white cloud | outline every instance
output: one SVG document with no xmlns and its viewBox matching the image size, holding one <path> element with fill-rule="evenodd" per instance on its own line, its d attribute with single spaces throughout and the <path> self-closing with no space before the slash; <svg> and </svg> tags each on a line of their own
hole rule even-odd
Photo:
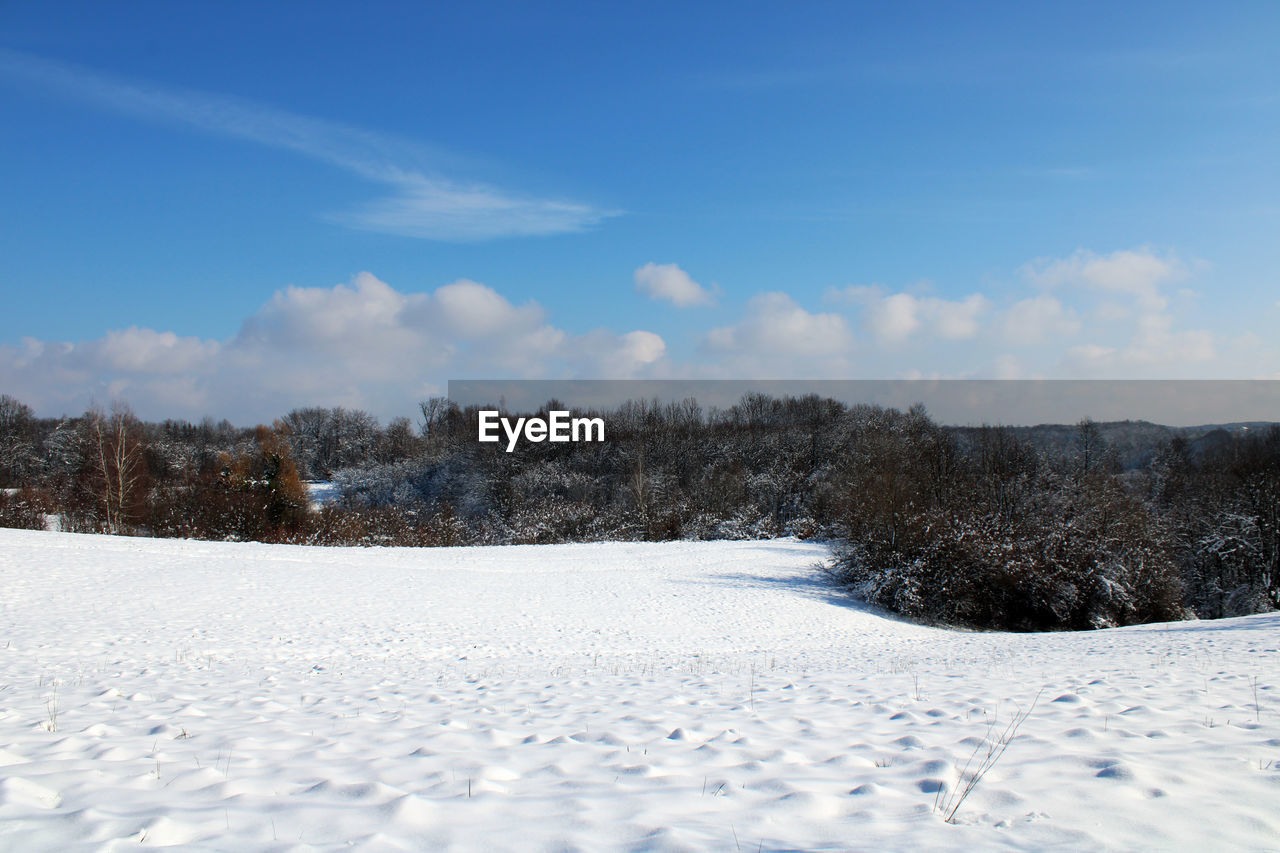
<svg viewBox="0 0 1280 853">
<path fill-rule="evenodd" d="M 534 302 L 517 308 L 491 288 L 473 281 L 463 279 L 437 289 L 434 294 L 433 307 L 439 310 L 441 319 L 464 338 L 475 339 L 512 329 L 530 329 L 542 326 L 543 312 Z"/>
<path fill-rule="evenodd" d="M 567 200 L 543 199 L 518 195 L 482 184 L 462 184 L 441 179 L 416 176 L 399 183 L 397 194 L 372 202 L 352 212 L 329 216 L 332 221 L 352 228 L 426 239 L 463 242 L 510 236 L 539 236 L 583 231 L 618 213 Z"/>
<path fill-rule="evenodd" d="M 1073 310 L 1064 306 L 1057 298 L 1047 295 L 1040 295 L 1015 302 L 1005 313 L 1003 322 L 1005 338 L 1011 343 L 1020 345 L 1053 344 L 1057 339 L 1077 334 L 1081 328 L 1080 321 Z"/>
<path fill-rule="evenodd" d="M 574 341 L 574 354 L 571 359 L 577 374 L 598 378 L 613 379 L 631 378 L 642 375 L 651 375 L 655 368 L 664 364 L 666 349 L 665 341 L 657 334 L 647 331 L 639 330 L 620 335 L 598 330 L 581 336 Z"/>
<path fill-rule="evenodd" d="M 411 412 L 425 389 L 438 389 L 448 377 L 499 375 L 527 378 L 566 375 L 626 377 L 650 368 L 663 359 L 667 345 L 656 333 L 640 330 L 619 334 L 602 329 L 574 336 L 551 324 L 538 303 L 514 304 L 494 289 L 470 280 L 459 280 L 427 293 L 403 293 L 366 272 L 347 283 L 328 288 L 291 287 L 279 292 L 244 322 L 236 335 L 221 342 L 132 327 L 81 343 L 25 341 L 18 347 L 0 347 L 0 388 L 47 413 L 80 411 L 90 403 L 123 396 L 144 416 L 197 418 L 207 414 L 243 422 L 269 420 L 301 405 L 338 405 L 366 408 L 384 417 Z"/>
<path fill-rule="evenodd" d="M 921 323 L 919 305 L 915 297 L 905 293 L 896 293 L 875 301 L 868 308 L 869 324 L 877 336 L 884 340 L 893 341 L 904 340 L 920 328 Z"/>
<path fill-rule="evenodd" d="M 979 331 L 979 317 L 991 307 L 988 299 L 980 294 L 973 294 L 960 301 L 950 302 L 939 299 L 931 299 L 926 302 L 926 311 L 931 314 L 939 336 L 947 340 L 966 340 L 976 337 Z"/>
<path fill-rule="evenodd" d="M 758 295 L 748 302 L 746 315 L 738 325 L 713 329 L 707 334 L 705 343 L 712 350 L 760 356 L 778 355 L 787 356 L 817 356 L 839 354 L 849 349 L 853 342 L 853 337 L 843 316 L 831 313 L 810 313 L 798 305 L 786 293 L 772 292 Z"/>
<path fill-rule="evenodd" d="M 346 355 L 357 355 L 371 347 L 407 345 L 408 340 L 397 340 L 403 329 L 399 328 L 398 318 L 412 298 L 400 293 L 370 274 L 360 273 L 349 286 L 340 284 L 332 288 L 308 288 L 291 286 L 275 294 L 270 301 L 245 321 L 236 341 L 242 346 L 285 347 L 314 354 L 337 350 Z"/>
<path fill-rule="evenodd" d="M 855 286 L 836 291 L 833 295 L 838 299 L 854 302 L 863 306 L 864 325 L 879 339 L 886 342 L 906 341 L 918 332 L 943 340 L 966 340 L 975 337 L 979 332 L 981 316 L 990 309 L 990 301 L 981 294 L 972 294 L 961 300 L 949 300 L 932 296 L 918 296 L 904 292 L 885 294 L 880 288 Z"/>
<path fill-rule="evenodd" d="M 913 372 L 925 377 L 940 371 L 952 376 L 1105 376 L 1119 378 L 1258 376 L 1275 353 L 1245 360 L 1209 329 L 1195 328 L 1195 307 L 1186 287 L 1173 285 L 1208 266 L 1202 261 L 1183 262 L 1173 255 L 1139 248 L 1103 253 L 1082 250 L 1064 258 L 1041 258 L 1018 269 L 1024 285 L 1034 285 L 1039 292 L 1015 292 L 998 301 L 979 293 L 957 301 L 907 292 L 887 292 L 881 287 L 853 287 L 828 291 L 828 301 L 851 303 L 860 307 L 862 324 L 871 332 L 850 356 L 861 372 L 887 376 Z M 1018 346 L 1016 353 L 1000 350 Z"/>
<path fill-rule="evenodd" d="M 1101 254 L 1081 249 L 1065 259 L 1038 259 L 1022 268 L 1022 273 L 1032 283 L 1055 292 L 1024 300 L 1011 307 L 1005 317 L 1006 337 L 1016 344 L 1052 344 L 1055 338 L 1080 337 L 1085 339 L 1065 350 L 1063 366 L 1095 375 L 1128 376 L 1180 375 L 1180 371 L 1200 371 L 1219 357 L 1213 334 L 1205 329 L 1178 328 L 1178 318 L 1169 298 L 1170 285 L 1189 277 L 1204 262 L 1185 263 L 1172 254 L 1161 255 L 1146 247 Z M 1181 287 L 1172 294 L 1184 303 L 1193 292 Z M 1081 314 L 1096 321 L 1087 327 L 1080 322 Z M 1225 368 L 1228 373 L 1238 373 L 1238 368 Z"/>
<path fill-rule="evenodd" d="M 1152 314 L 1139 318 L 1135 335 L 1122 354 L 1128 361 L 1145 365 L 1193 364 L 1211 361 L 1216 355 L 1213 337 L 1208 331 L 1191 329 L 1181 330 L 1174 329 L 1174 320 L 1170 315 Z"/>
<path fill-rule="evenodd" d="M 1082 344 L 1069 349 L 1067 355 L 1070 360 L 1084 364 L 1092 368 L 1110 365 L 1117 351 L 1114 347 L 1110 347 L 1097 344 Z"/>
<path fill-rule="evenodd" d="M 502 237 L 546 235 L 583 231 L 620 212 L 562 199 L 537 198 L 475 181 L 461 181 L 440 175 L 443 162 L 458 159 L 395 137 L 270 107 L 240 98 L 199 91 L 167 89 L 0 48 L 0 74 L 134 118 L 187 126 L 209 133 L 292 151 L 389 187 L 392 194 L 349 212 L 331 214 L 325 218 L 348 227 L 434 240 L 473 241 Z"/>
<path fill-rule="evenodd" d="M 1120 346 L 1110 346 L 1096 343 L 1082 344 L 1069 349 L 1067 355 L 1068 363 L 1075 365 L 1094 375 L 1125 376 L 1176 376 L 1180 372 L 1213 362 L 1217 355 L 1213 335 L 1204 330 L 1174 330 L 1171 316 L 1151 315 L 1140 319 L 1132 337 Z"/>
<path fill-rule="evenodd" d="M 1144 288 L 1017 293 L 997 304 L 982 293 L 955 300 L 853 287 L 827 294 L 854 307 L 811 312 L 785 292 L 765 292 L 751 299 L 735 323 L 705 330 L 694 361 L 680 361 L 655 330 L 569 332 L 555 325 L 538 302 L 515 303 L 487 285 L 464 278 L 420 294 L 399 290 L 365 272 L 343 284 L 326 288 L 292 287 L 280 291 L 244 321 L 238 333 L 221 341 L 134 327 L 78 343 L 30 340 L 0 348 L 0 388 L 49 414 L 79 411 L 93 398 L 102 403 L 123 395 L 142 414 L 196 418 L 206 413 L 243 422 L 269 419 L 300 405 L 339 405 L 366 408 L 382 416 L 408 413 L 423 395 L 439 393 L 448 377 L 568 378 L 687 377 L 1031 377 L 1190 378 L 1256 377 L 1273 374 L 1280 354 L 1267 335 L 1225 337 L 1187 321 L 1193 314 L 1176 301 L 1166 311 L 1144 308 Z M 860 319 L 874 334 L 855 335 L 850 323 Z M 1073 260 L 1040 262 L 1043 269 L 1056 269 Z"/>
<path fill-rule="evenodd" d="M 111 331 L 100 341 L 91 357 L 111 369 L 148 374 L 173 374 L 198 369 L 206 362 L 218 354 L 221 346 L 215 341 L 203 341 L 194 337 L 180 337 L 172 332 L 158 332 L 148 329 L 133 327 L 125 330 Z"/>
<path fill-rule="evenodd" d="M 619 353 L 624 355 L 628 358 L 629 362 L 638 366 L 653 363 L 665 354 L 666 346 L 662 338 L 653 332 L 638 330 L 621 335 Z"/>
<path fill-rule="evenodd" d="M 1093 312 L 1094 318 L 1100 322 L 1106 323 L 1122 321 L 1130 318 L 1133 314 L 1133 310 L 1126 306 L 1114 301 L 1104 301 L 1097 305 Z"/>
<path fill-rule="evenodd" d="M 658 264 L 650 262 L 634 271 L 634 281 L 637 290 L 653 299 L 669 301 L 678 307 L 709 306 L 715 302 L 712 291 L 696 282 L 676 264 Z"/>
<path fill-rule="evenodd" d="M 1026 378 L 1024 372 L 1022 363 L 1014 356 L 1010 354 L 1002 354 L 995 359 L 993 366 L 993 374 L 996 379 L 1019 379 Z"/>
<path fill-rule="evenodd" d="M 1021 269 L 1032 282 L 1047 288 L 1080 288 L 1134 297 L 1144 309 L 1158 311 L 1166 307 L 1167 300 L 1160 290 L 1164 285 L 1183 279 L 1189 274 L 1188 267 L 1174 256 L 1161 256 L 1146 248 L 1120 250 L 1104 256 L 1087 250 L 1079 250 L 1068 258 L 1054 259 L 1039 258 Z"/>
</svg>

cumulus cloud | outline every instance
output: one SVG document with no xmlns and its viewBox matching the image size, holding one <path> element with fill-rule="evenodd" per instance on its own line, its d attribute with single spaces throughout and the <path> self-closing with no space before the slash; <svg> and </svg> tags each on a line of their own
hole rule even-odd
<svg viewBox="0 0 1280 853">
<path fill-rule="evenodd" d="M 1217 355 L 1212 334 L 1206 330 L 1187 329 L 1181 330 L 1175 329 L 1173 316 L 1152 314 L 1140 318 L 1133 338 L 1124 352 L 1126 358 L 1138 364 L 1199 363 L 1211 361 Z"/>
<path fill-rule="evenodd" d="M 832 313 L 810 313 L 793 301 L 788 294 L 770 291 L 751 298 L 742 321 L 735 325 L 713 329 L 704 337 L 705 348 L 712 352 L 737 355 L 762 360 L 778 357 L 817 357 L 838 355 L 846 352 L 852 346 L 854 338 L 843 316 Z"/>
<path fill-rule="evenodd" d="M 662 338 L 658 335 L 648 331 L 638 330 L 624 334 L 619 340 L 620 345 L 619 354 L 625 354 L 630 364 L 637 366 L 654 363 L 665 354 L 666 346 Z"/>
<path fill-rule="evenodd" d="M 877 375 L 961 376 L 1162 377 L 1254 375 L 1209 329 L 1197 328 L 1185 297 L 1193 292 L 1175 284 L 1208 267 L 1201 261 L 1184 262 L 1175 255 L 1142 247 L 1105 253 L 1082 250 L 1060 258 L 1040 258 L 1017 269 L 1013 288 L 998 296 L 976 293 L 958 301 L 912 292 L 888 292 L 880 287 L 851 287 L 827 291 L 828 301 L 858 306 L 859 320 L 868 331 L 851 356 L 861 372 Z"/>
<path fill-rule="evenodd" d="M 1037 284 L 1048 289 L 1065 288 L 1080 288 L 1135 297 L 1144 309 L 1158 311 L 1166 307 L 1168 301 L 1160 290 L 1164 285 L 1183 279 L 1189 274 L 1188 266 L 1174 256 L 1162 256 L 1147 248 L 1120 250 L 1104 256 L 1088 250 L 1079 250 L 1067 258 L 1051 259 L 1040 258 L 1021 268 L 1025 276 Z"/>
<path fill-rule="evenodd" d="M 870 302 L 867 309 L 868 325 L 880 339 L 890 341 L 898 341 L 906 339 L 921 327 L 919 304 L 916 298 L 907 293 L 896 293 Z"/>
<path fill-rule="evenodd" d="M 596 330 L 575 334 L 555 325 L 538 302 L 517 303 L 485 284 L 462 278 L 427 292 L 404 292 L 366 272 L 334 287 L 288 287 L 275 294 L 226 339 L 204 339 L 134 326 L 79 343 L 27 339 L 0 349 L 0 388 L 48 414 L 81 411 L 87 404 L 124 396 L 144 416 L 198 418 L 206 413 L 243 422 L 270 419 L 300 405 L 339 405 L 368 409 L 382 416 L 407 413 L 421 397 L 441 392 L 449 377 L 567 378 L 758 377 L 1100 377 L 1123 378 L 1261 376 L 1273 371 L 1279 354 L 1266 336 L 1228 340 L 1190 321 L 1191 312 L 1176 299 L 1163 310 L 1154 297 L 1173 273 L 1126 261 L 1099 272 L 1089 259 L 1126 259 L 1124 252 L 1107 255 L 1088 253 L 1037 262 L 1042 280 L 1056 282 L 1051 290 L 1036 290 L 1023 278 L 1022 289 L 997 300 L 980 293 L 957 299 L 856 287 L 827 293 L 833 310 L 813 312 L 782 291 L 764 292 L 749 300 L 736 322 L 708 329 L 700 337 L 695 360 L 681 361 L 656 330 Z M 1067 268 L 1075 279 L 1104 283 L 1067 289 Z M 1149 270 L 1142 275 L 1120 277 L 1117 268 Z M 860 321 L 870 333 L 854 335 L 853 325 Z"/>
<path fill-rule="evenodd" d="M 566 199 L 542 198 L 472 180 L 463 180 L 441 174 L 444 164 L 457 158 L 390 135 L 294 113 L 223 94 L 160 87 L 10 50 L 0 49 L 0 79 L 7 77 L 137 119 L 174 124 L 289 151 L 325 163 L 385 187 L 390 194 L 351 211 L 328 214 L 325 218 L 348 227 L 441 241 L 474 241 L 502 237 L 558 234 L 585 231 L 620 212 Z"/>
<path fill-rule="evenodd" d="M 978 335 L 982 315 L 990 308 L 990 301 L 981 294 L 972 294 L 961 300 L 949 300 L 933 296 L 918 296 L 904 292 L 886 294 L 878 287 L 849 287 L 835 293 L 836 298 L 862 305 L 864 325 L 881 341 L 896 342 L 907 340 L 918 332 L 944 340 L 968 340 Z"/>
<path fill-rule="evenodd" d="M 1078 335 L 1087 339 L 1068 348 L 1063 363 L 1096 375 L 1159 375 L 1182 370 L 1196 370 L 1213 362 L 1219 356 L 1213 333 L 1205 329 L 1178 328 L 1178 318 L 1169 297 L 1170 285 L 1190 277 L 1204 262 L 1185 262 L 1171 254 L 1161 254 L 1144 247 L 1101 254 L 1082 249 L 1063 259 L 1037 259 L 1020 270 L 1030 282 L 1076 304 L 1078 312 L 1047 293 L 1015 305 L 1006 316 L 1006 335 L 1010 340 L 1024 344 L 1049 342 L 1055 337 Z M 1079 318 L 1083 314 L 1091 317 L 1094 323 L 1084 326 Z M 1181 297 L 1191 292 L 1183 288 L 1172 295 Z"/>
<path fill-rule="evenodd" d="M 1141 318 L 1132 337 L 1120 346 L 1109 346 L 1096 343 L 1084 344 L 1073 347 L 1068 351 L 1068 362 L 1093 375 L 1139 374 L 1144 375 L 1166 375 L 1169 370 L 1185 370 L 1212 363 L 1218 354 L 1213 336 L 1208 331 L 1190 329 L 1180 330 L 1174 329 L 1172 318 L 1166 315 L 1151 315 Z"/>
<path fill-rule="evenodd" d="M 244 422 L 268 420 L 301 405 L 339 405 L 369 409 L 382 416 L 407 413 L 424 393 L 438 393 L 447 378 L 492 374 L 528 378 L 561 375 L 628 377 L 661 362 L 667 347 L 659 335 L 642 329 L 618 334 L 603 329 L 575 336 L 551 324 L 538 303 L 515 304 L 491 287 L 463 279 L 424 293 L 404 293 L 366 272 L 343 284 L 328 288 L 290 287 L 279 292 L 243 323 L 237 334 L 225 340 L 206 340 L 141 328 L 109 332 L 101 338 L 78 343 L 25 340 L 18 346 L 0 347 L 0 387 L 44 412 L 79 411 L 92 402 L 124 397 L 144 416 L 198 418 L 207 413 Z"/>
<path fill-rule="evenodd" d="M 989 299 L 979 294 L 973 294 L 960 301 L 953 302 L 937 299 L 926 300 L 925 311 L 932 316 L 939 336 L 947 340 L 966 340 L 976 337 L 979 331 L 979 319 L 990 307 Z"/>
<path fill-rule="evenodd" d="M 619 335 L 597 329 L 575 339 L 571 363 L 577 375 L 608 379 L 632 378 L 638 376 L 650 376 L 656 367 L 663 364 L 667 350 L 665 341 L 653 332 L 638 330 Z"/>
<path fill-rule="evenodd" d="M 658 264 L 650 262 L 634 271 L 634 281 L 637 290 L 655 300 L 666 300 L 679 307 L 689 307 L 710 305 L 714 303 L 714 296 L 712 291 L 695 281 L 676 264 Z"/>
<path fill-rule="evenodd" d="M 1065 306 L 1057 299 L 1048 295 L 1040 295 L 1015 302 L 1005 313 L 1003 323 L 1005 338 L 1011 343 L 1020 345 L 1051 344 L 1060 338 L 1077 334 L 1081 328 L 1081 322 L 1073 310 Z"/>
<path fill-rule="evenodd" d="M 221 348 L 217 341 L 207 341 L 192 337 L 180 337 L 172 332 L 162 332 L 136 327 L 108 332 L 86 356 L 93 360 L 89 364 L 97 363 L 114 370 L 147 374 L 169 374 L 182 373 L 200 369 L 210 359 L 216 357 Z"/>
</svg>

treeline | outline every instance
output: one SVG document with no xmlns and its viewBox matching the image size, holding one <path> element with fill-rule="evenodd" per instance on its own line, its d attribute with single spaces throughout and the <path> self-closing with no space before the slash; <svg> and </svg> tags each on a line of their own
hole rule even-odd
<svg viewBox="0 0 1280 853">
<path fill-rule="evenodd" d="M 123 408 L 44 420 L 13 398 L 0 399 L 0 525 L 38 527 L 55 515 L 63 529 L 174 537 L 349 545 L 428 545 L 538 543 L 614 539 L 828 537 L 840 543 L 835 575 L 854 595 L 908 616 L 953 624 L 1016 629 L 1079 628 L 1260 612 L 1280 604 L 1280 429 L 1234 435 L 1219 431 L 1208 444 L 1175 435 L 1135 454 L 1132 441 L 1109 443 L 1109 427 L 1083 420 L 1050 448 L 1011 428 L 954 429 L 937 425 L 919 406 L 906 412 L 809 397 L 779 399 L 749 394 L 732 408 L 706 411 L 693 400 L 667 404 L 637 400 L 605 413 L 606 443 L 524 444 L 513 453 L 476 441 L 476 413 L 438 398 L 422 403 L 418 423 L 399 418 L 384 426 L 367 413 L 343 409 L 299 408 L 268 426 L 239 430 L 228 423 L 142 422 Z M 309 499 L 305 480 L 331 482 L 334 497 L 317 508 Z"/>
</svg>

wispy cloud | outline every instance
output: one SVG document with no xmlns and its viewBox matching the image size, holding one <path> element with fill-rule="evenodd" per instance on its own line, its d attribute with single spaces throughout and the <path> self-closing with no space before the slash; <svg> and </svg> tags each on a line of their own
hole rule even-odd
<svg viewBox="0 0 1280 853">
<path fill-rule="evenodd" d="M 575 201 L 525 195 L 481 182 L 461 180 L 440 174 L 438 164 L 445 156 L 413 142 L 328 120 L 312 117 L 221 94 L 161 87 L 0 48 L 0 77 L 89 103 L 99 108 L 143 120 L 176 124 L 294 152 L 389 187 L 392 193 L 352 211 L 328 215 L 327 219 L 349 227 L 435 240 L 472 241 L 502 237 L 548 235 L 583 231 L 620 212 Z"/>
</svg>

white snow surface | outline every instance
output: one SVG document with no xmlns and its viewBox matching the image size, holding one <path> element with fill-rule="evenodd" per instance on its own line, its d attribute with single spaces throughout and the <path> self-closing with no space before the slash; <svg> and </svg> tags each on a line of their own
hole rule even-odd
<svg viewBox="0 0 1280 853">
<path fill-rule="evenodd" d="M 324 506 L 336 503 L 341 496 L 336 484 L 330 481 L 303 481 L 303 485 L 310 507 L 314 510 L 321 510 Z"/>
<path fill-rule="evenodd" d="M 0 532 L 0 850 L 115 850 L 158 845 L 197 850 L 553 850 L 1280 849 L 1280 615 L 1077 633 L 1006 635 L 942 630 L 896 621 L 851 603 L 822 580 L 823 547 L 800 541 L 632 543 L 440 549 L 322 548 L 142 539 L 6 530 Z M 961 766 L 1039 697 L 1005 752 L 947 823 L 934 804 L 955 792 Z"/>
</svg>

